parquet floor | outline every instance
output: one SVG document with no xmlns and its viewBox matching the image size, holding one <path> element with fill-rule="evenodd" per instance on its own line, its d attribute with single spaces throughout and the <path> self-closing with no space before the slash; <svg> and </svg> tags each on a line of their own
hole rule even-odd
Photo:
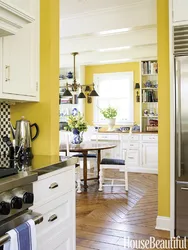
<svg viewBox="0 0 188 250">
<path fill-rule="evenodd" d="M 132 173 L 129 173 L 129 193 L 125 192 L 123 187 L 105 187 L 103 192 L 98 192 L 98 184 L 95 182 L 89 184 L 88 193 L 77 194 L 77 250 L 97 249 L 102 250 L 114 250 L 129 249 L 124 247 L 125 245 L 125 238 L 130 237 L 130 239 L 147 239 L 151 236 L 158 238 L 169 238 L 169 233 L 164 231 L 155 230 L 157 211 L 157 175 Z M 109 175 L 115 175 L 112 171 L 105 174 Z M 117 178 L 123 173 L 118 173 Z"/>
</svg>

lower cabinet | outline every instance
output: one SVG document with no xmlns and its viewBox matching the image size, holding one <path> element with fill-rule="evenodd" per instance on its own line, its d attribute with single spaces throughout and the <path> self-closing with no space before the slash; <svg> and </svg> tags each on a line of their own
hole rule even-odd
<svg viewBox="0 0 188 250">
<path fill-rule="evenodd" d="M 157 169 L 158 163 L 158 144 L 156 143 L 143 143 L 142 146 L 142 159 L 143 167 L 156 167 Z"/>
<path fill-rule="evenodd" d="M 76 233 L 75 222 L 76 218 L 75 207 L 75 166 L 71 166 L 63 169 L 64 170 L 59 170 L 40 176 L 37 182 L 33 183 L 34 187 L 34 194 L 36 197 L 34 205 L 32 210 L 43 215 L 43 222 L 36 226 L 37 238 L 38 250 L 45 250 L 47 249 L 52 250 L 76 250 Z M 62 180 L 65 185 L 62 185 Z M 42 197 L 41 193 L 45 194 Z"/>
<path fill-rule="evenodd" d="M 128 166 L 128 171 L 131 172 L 154 173 L 155 175 L 158 171 L 158 135 L 150 133 L 146 134 L 142 133 L 138 134 L 133 133 L 131 136 L 130 147 L 127 164 Z M 98 133 L 97 137 L 99 142 L 104 142 L 110 144 L 115 144 L 117 147 L 109 150 L 102 150 L 102 158 L 124 159 L 125 154 L 128 146 L 128 134 L 124 133 L 117 133 L 119 134 L 113 133 Z M 92 140 L 96 140 L 96 135 L 94 139 L 92 136 Z"/>
</svg>

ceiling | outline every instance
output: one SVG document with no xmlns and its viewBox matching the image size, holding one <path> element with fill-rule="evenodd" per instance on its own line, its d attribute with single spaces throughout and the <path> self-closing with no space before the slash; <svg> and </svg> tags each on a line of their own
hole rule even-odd
<svg viewBox="0 0 188 250">
<path fill-rule="evenodd" d="M 68 0 L 61 0 L 60 42 L 60 67 L 68 67 L 73 65 L 73 59 L 70 52 L 80 52 L 76 59 L 76 64 L 84 65 L 97 64 L 115 63 L 131 61 L 135 61 L 147 59 L 156 58 L 157 54 L 157 41 L 156 18 L 156 0 Z"/>
</svg>

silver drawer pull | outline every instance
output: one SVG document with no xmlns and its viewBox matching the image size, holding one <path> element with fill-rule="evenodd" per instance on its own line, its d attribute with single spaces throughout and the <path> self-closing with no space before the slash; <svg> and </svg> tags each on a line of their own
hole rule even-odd
<svg viewBox="0 0 188 250">
<path fill-rule="evenodd" d="M 56 220 L 58 218 L 56 214 L 53 214 L 53 215 L 49 217 L 48 222 L 52 222 Z"/>
<path fill-rule="evenodd" d="M 54 189 L 58 187 L 58 184 L 55 182 L 51 184 L 49 188 L 50 189 Z"/>
<path fill-rule="evenodd" d="M 134 146 L 134 144 L 130 144 L 130 146 Z"/>
<path fill-rule="evenodd" d="M 134 159 L 134 157 L 127 157 L 130 159 Z"/>
<path fill-rule="evenodd" d="M 184 187 L 181 187 L 181 191 L 182 190 L 188 191 L 188 188 Z"/>
</svg>

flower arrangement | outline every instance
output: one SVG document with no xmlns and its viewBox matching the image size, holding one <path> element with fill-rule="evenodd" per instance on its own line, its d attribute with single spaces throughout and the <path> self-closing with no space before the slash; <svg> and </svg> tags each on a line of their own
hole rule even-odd
<svg viewBox="0 0 188 250">
<path fill-rule="evenodd" d="M 84 119 L 82 115 L 79 113 L 76 115 L 71 115 L 69 116 L 67 121 L 68 125 L 65 128 L 65 130 L 69 131 L 73 131 L 74 134 L 74 130 L 76 133 L 76 131 L 80 133 L 80 132 L 84 132 L 87 131 L 87 124 Z"/>
<path fill-rule="evenodd" d="M 108 119 L 112 119 L 116 117 L 117 115 L 117 109 L 114 108 L 109 106 L 109 107 L 104 109 L 100 109 L 100 112 L 103 114 L 104 118 Z"/>
</svg>

